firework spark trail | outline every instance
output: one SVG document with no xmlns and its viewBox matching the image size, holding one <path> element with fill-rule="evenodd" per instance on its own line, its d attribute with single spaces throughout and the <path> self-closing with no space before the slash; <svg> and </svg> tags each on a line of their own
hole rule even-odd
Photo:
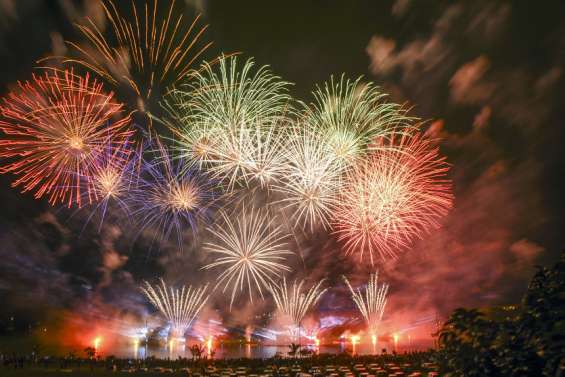
<svg viewBox="0 0 565 377">
<path fill-rule="evenodd" d="M 129 127 L 130 117 L 126 116 L 120 119 L 122 105 L 114 101 L 113 94 L 104 92 L 101 83 L 90 79 L 88 74 L 84 77 L 74 75 L 72 71 L 59 72 L 54 70 L 50 70 L 41 76 L 33 76 L 32 80 L 19 84 L 19 91 L 8 94 L 0 106 L 0 129 L 4 134 L 0 140 L 0 158 L 9 159 L 1 168 L 2 173 L 12 173 L 19 177 L 14 181 L 13 186 L 23 185 L 23 192 L 35 190 L 36 199 L 47 195 L 51 204 L 66 202 L 69 207 L 74 203 L 81 207 L 84 192 L 89 203 L 99 198 L 92 178 L 98 157 L 109 149 L 115 150 L 134 133 Z"/>
<path fill-rule="evenodd" d="M 154 158 L 150 161 L 143 161 L 139 182 L 131 192 L 130 201 L 133 209 L 132 214 L 137 217 L 140 228 L 140 234 L 144 229 L 155 228 L 161 241 L 168 239 L 172 232 L 176 233 L 178 246 L 182 248 L 183 242 L 183 233 L 185 226 L 189 227 L 195 237 L 197 235 L 199 223 L 208 221 L 210 213 L 218 204 L 220 197 L 215 184 L 202 171 L 186 169 L 183 159 L 173 160 L 168 149 L 159 140 L 155 142 L 156 147 L 153 152 Z"/>
<path fill-rule="evenodd" d="M 263 297 L 263 289 L 284 271 L 290 271 L 289 267 L 283 264 L 286 260 L 286 256 L 292 253 L 286 249 L 285 234 L 281 231 L 281 226 L 275 224 L 275 218 L 264 209 L 247 209 L 243 206 L 241 212 L 228 214 L 221 210 L 222 223 L 210 229 L 211 233 L 216 237 L 217 241 L 204 243 L 204 250 L 209 253 L 215 254 L 215 260 L 202 268 L 211 269 L 219 268 L 223 271 L 218 275 L 216 288 L 223 285 L 223 293 L 231 286 L 231 294 L 230 309 L 237 294 L 247 288 L 251 303 L 253 299 L 253 286 L 257 289 L 261 297 Z"/>
<path fill-rule="evenodd" d="M 294 327 L 298 328 L 309 310 L 313 308 L 322 296 L 327 290 L 327 288 L 321 289 L 323 279 L 308 289 L 303 289 L 304 279 L 298 283 L 295 279 L 290 290 L 287 284 L 285 276 L 282 280 L 279 284 L 269 284 L 268 288 L 280 313 L 290 318 Z"/>
<path fill-rule="evenodd" d="M 67 63 L 76 63 L 94 72 L 115 87 L 125 84 L 133 90 L 139 99 L 146 101 L 160 89 L 164 93 L 187 75 L 194 63 L 212 43 L 205 44 L 202 48 L 198 47 L 199 40 L 207 27 L 197 28 L 199 16 L 189 25 L 184 22 L 182 13 L 175 17 L 175 0 L 167 4 L 168 10 L 164 19 L 159 21 L 158 0 L 147 1 L 140 11 L 135 1 L 131 1 L 131 13 L 123 15 L 112 0 L 104 0 L 102 4 L 106 15 L 110 23 L 117 46 L 113 46 L 110 38 L 106 38 L 94 21 L 89 18 L 86 23 L 76 26 L 89 43 L 83 45 L 73 42 L 66 42 L 80 54 L 79 58 L 66 57 L 63 61 Z"/>
<path fill-rule="evenodd" d="M 283 161 L 280 152 L 284 144 L 280 130 L 287 121 L 286 116 L 290 99 L 287 93 L 289 84 L 274 75 L 265 67 L 261 67 L 253 73 L 254 62 L 248 59 L 239 70 L 236 57 L 221 57 L 218 64 L 219 73 L 207 62 L 200 71 L 194 72 L 192 76 L 193 82 L 187 84 L 171 93 L 166 105 L 170 115 L 175 119 L 173 130 L 178 137 L 180 153 L 201 166 L 205 165 L 213 173 L 214 177 L 224 180 L 230 189 L 239 184 L 247 187 L 255 181 L 264 187 L 281 175 Z"/>
<path fill-rule="evenodd" d="M 406 109 L 397 104 L 385 101 L 386 95 L 370 83 L 362 84 L 360 78 L 353 81 L 346 79 L 343 74 L 338 82 L 333 77 L 321 87 L 317 87 L 313 93 L 315 101 L 309 105 L 302 103 L 304 110 L 301 122 L 319 131 L 330 150 L 340 164 L 350 165 L 366 151 L 369 145 L 376 137 L 387 136 L 396 130 L 411 128 L 410 125 L 415 119 L 408 116 Z"/>
<path fill-rule="evenodd" d="M 161 284 L 153 286 L 146 281 L 141 288 L 144 294 L 149 300 L 162 314 L 170 324 L 172 328 L 172 333 L 174 337 L 182 337 L 189 328 L 204 306 L 209 298 L 206 293 L 208 285 L 197 288 L 190 286 L 183 286 L 180 290 L 170 287 L 161 279 Z"/>
<path fill-rule="evenodd" d="M 345 276 L 342 276 L 351 293 L 352 298 L 365 320 L 372 336 L 376 337 L 379 325 L 382 319 L 387 300 L 386 298 L 388 291 L 389 285 L 385 283 L 378 285 L 378 272 L 376 272 L 371 274 L 366 287 L 363 293 L 359 287 L 356 291 Z"/>
<path fill-rule="evenodd" d="M 377 139 L 371 147 L 376 150 L 365 160 L 360 162 L 348 173 L 347 184 L 341 194 L 339 206 L 335 212 L 334 231 L 339 241 L 343 241 L 346 254 L 357 254 L 362 261 L 364 253 L 368 253 L 373 265 L 375 254 L 383 260 L 390 257 L 395 257 L 398 251 L 408 246 L 415 239 L 439 226 L 439 220 L 447 214 L 452 204 L 451 182 L 445 177 L 450 167 L 445 163 L 445 158 L 439 156 L 439 150 L 428 140 L 417 134 L 404 135 L 388 140 L 384 138 Z"/>
<path fill-rule="evenodd" d="M 320 224 L 324 228 L 329 227 L 330 219 L 337 204 L 337 195 L 341 186 L 341 177 L 343 170 L 339 166 L 318 134 L 313 132 L 301 130 L 294 130 L 289 136 L 285 156 L 287 163 L 285 175 L 285 180 L 274 189 L 284 195 L 280 202 L 285 209 L 290 209 L 296 225 L 312 231 Z"/>
</svg>

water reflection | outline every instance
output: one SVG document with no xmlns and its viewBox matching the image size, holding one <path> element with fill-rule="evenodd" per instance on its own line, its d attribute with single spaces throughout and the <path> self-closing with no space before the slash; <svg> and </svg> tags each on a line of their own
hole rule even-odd
<svg viewBox="0 0 565 377">
<path fill-rule="evenodd" d="M 356 338 L 354 342 L 344 340 L 335 344 L 328 345 L 310 346 L 317 353 L 326 353 L 335 354 L 343 352 L 347 352 L 359 355 L 380 354 L 384 352 L 391 353 L 394 351 L 401 353 L 406 351 L 423 350 L 432 347 L 432 343 L 419 344 L 415 346 L 414 344 L 400 344 L 399 338 L 393 338 L 391 342 L 376 342 L 360 343 Z M 204 356 L 212 354 L 214 358 L 267 358 L 274 357 L 277 353 L 285 357 L 290 349 L 286 346 L 249 344 L 231 345 L 227 346 L 219 342 L 215 342 L 210 338 L 203 344 L 205 351 Z M 104 350 L 104 354 L 111 354 L 118 357 L 137 358 L 144 358 L 150 356 L 175 359 L 179 357 L 188 358 L 193 358 L 189 348 L 193 343 L 187 344 L 183 342 L 179 342 L 169 343 L 161 347 L 142 345 L 138 342 L 134 342 L 129 346 L 119 347 L 109 350 Z"/>
</svg>

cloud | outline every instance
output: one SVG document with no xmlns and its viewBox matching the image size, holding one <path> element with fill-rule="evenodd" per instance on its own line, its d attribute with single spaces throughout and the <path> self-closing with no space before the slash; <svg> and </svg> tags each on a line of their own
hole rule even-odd
<svg viewBox="0 0 565 377">
<path fill-rule="evenodd" d="M 449 82 L 451 99 L 457 103 L 479 103 L 488 99 L 497 87 L 491 83 L 478 84 L 489 67 L 489 61 L 487 57 L 483 56 L 480 56 L 468 63 L 466 63 L 457 70 Z"/>
<path fill-rule="evenodd" d="M 514 255 L 520 264 L 531 265 L 536 259 L 545 249 L 545 248 L 535 243 L 526 239 L 522 239 L 511 244 L 509 249 Z"/>
<path fill-rule="evenodd" d="M 392 94 L 396 101 L 409 101 L 415 104 L 415 114 L 433 119 L 425 131 L 427 137 L 442 139 L 441 148 L 452 165 L 451 175 L 455 189 L 455 206 L 444 222 L 443 228 L 418 242 L 413 249 L 382 268 L 382 277 L 391 283 L 388 313 L 414 320 L 436 310 L 445 315 L 456 306 L 486 306 L 518 301 L 534 271 L 534 265 L 547 253 L 545 246 L 534 241 L 540 229 L 546 230 L 551 217 L 543 203 L 544 166 L 536 152 L 537 144 L 547 137 L 543 132 L 556 113 L 558 105 L 555 100 L 563 83 L 561 64 L 552 52 L 542 69 L 534 69 L 527 55 L 522 60 L 505 61 L 498 52 L 503 48 L 510 25 L 516 22 L 511 4 L 484 2 L 474 3 L 456 2 L 443 9 L 429 32 L 398 40 L 380 35 L 373 36 L 365 49 L 370 59 L 369 68 L 375 79 L 386 88 L 395 88 Z M 418 4 L 411 4 L 410 13 L 412 18 Z"/>
</svg>

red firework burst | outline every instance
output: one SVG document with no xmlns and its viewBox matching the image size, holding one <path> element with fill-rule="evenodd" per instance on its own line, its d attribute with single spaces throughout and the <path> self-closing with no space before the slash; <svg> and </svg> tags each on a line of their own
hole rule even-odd
<svg viewBox="0 0 565 377">
<path fill-rule="evenodd" d="M 96 197 L 92 173 L 96 167 L 97 159 L 110 148 L 118 148 L 132 133 L 129 115 L 122 117 L 122 105 L 114 101 L 112 93 L 104 93 L 101 83 L 90 79 L 88 74 L 84 77 L 74 75 L 72 71 L 59 72 L 54 70 L 49 70 L 43 75 L 33 76 L 32 80 L 18 83 L 18 90 L 10 93 L 0 102 L 0 130 L 4 133 L 0 137 L 0 158 L 4 159 L 4 164 L 0 168 L 1 173 L 12 173 L 17 176 L 12 186 L 23 186 L 22 192 L 35 191 L 36 199 L 48 195 L 50 203 L 65 202 L 70 206 L 74 203 L 80 206 L 85 196 L 91 203 Z"/>
<path fill-rule="evenodd" d="M 430 141 L 416 134 L 411 135 L 399 135 L 392 138 L 378 138 L 373 146 L 374 152 L 349 172 L 334 221 L 334 231 L 339 241 L 343 242 L 346 254 L 357 254 L 362 261 L 365 254 L 369 255 L 371 264 L 375 263 L 375 254 L 383 260 L 397 255 L 398 251 L 407 247 L 415 240 L 438 226 L 440 218 L 446 215 L 452 204 L 451 182 L 446 178 L 449 167 L 444 158 L 440 156 L 438 148 L 433 146 Z"/>
</svg>

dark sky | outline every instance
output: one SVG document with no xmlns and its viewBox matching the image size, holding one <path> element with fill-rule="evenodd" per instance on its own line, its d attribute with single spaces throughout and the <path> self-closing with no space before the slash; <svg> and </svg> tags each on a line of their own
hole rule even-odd
<svg viewBox="0 0 565 377">
<path fill-rule="evenodd" d="M 533 2 L 451 1 L 221 1 L 187 0 L 186 13 L 201 12 L 211 27 L 205 36 L 216 44 L 208 53 L 239 52 L 271 67 L 274 72 L 294 84 L 293 95 L 308 102 L 310 90 L 333 75 L 361 76 L 381 86 L 395 101 L 412 105 L 414 114 L 424 119 L 427 134 L 444 138 L 441 147 L 451 164 L 456 202 L 442 229 L 421 241 L 398 260 L 380 268 L 393 287 L 389 309 L 410 319 L 435 308 L 445 312 L 461 305 L 478 306 L 517 302 L 537 264 L 551 264 L 565 245 L 564 218 L 565 167 L 561 143 L 564 133 L 565 64 L 565 3 L 558 1 Z M 182 255 L 170 251 L 148 252 L 144 242 L 130 243 L 119 225 L 107 224 L 100 234 L 66 210 L 53 208 L 9 187 L 11 177 L 0 177 L 2 212 L 0 219 L 0 287 L 1 317 L 28 312 L 31 318 L 43 318 L 46 308 L 66 308 L 93 302 L 138 310 L 143 304 L 136 288 L 141 280 L 163 275 L 176 283 L 193 282 L 199 260 L 196 251 L 189 247 Z M 28 79 L 36 60 L 60 48 L 62 40 L 79 38 L 71 23 L 97 8 L 78 1 L 52 0 L 0 0 L 0 89 L 3 93 L 18 80 Z M 369 269 L 341 257 L 334 243 L 320 234 L 306 248 L 304 271 L 314 277 L 330 276 L 330 281 L 339 284 L 338 274 L 347 273 L 363 278 Z M 241 310 L 248 316 L 249 307 Z"/>
</svg>

